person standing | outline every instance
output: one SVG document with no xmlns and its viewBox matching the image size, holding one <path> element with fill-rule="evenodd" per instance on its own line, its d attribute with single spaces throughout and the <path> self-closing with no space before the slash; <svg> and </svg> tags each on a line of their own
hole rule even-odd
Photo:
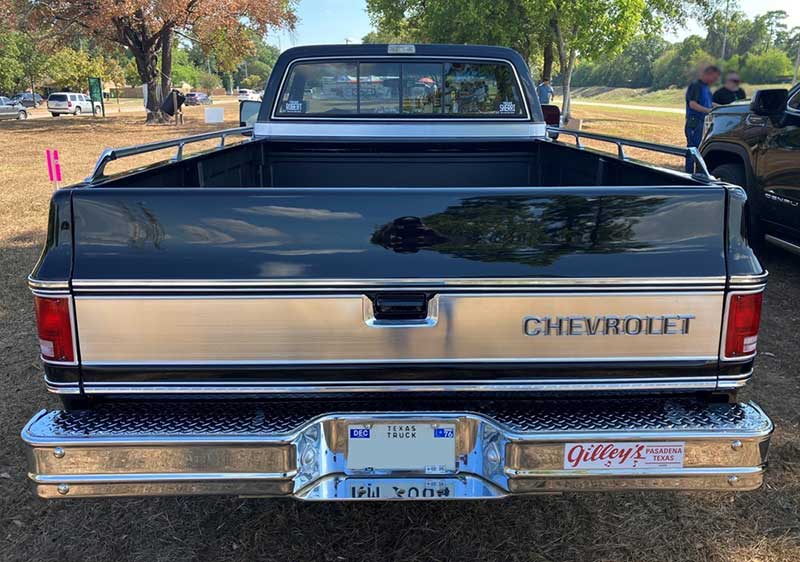
<svg viewBox="0 0 800 562">
<path fill-rule="evenodd" d="M 550 83 L 550 79 L 545 77 L 537 88 L 537 95 L 541 104 L 549 104 L 554 96 L 554 90 Z"/>
<path fill-rule="evenodd" d="M 717 105 L 727 105 L 737 101 L 743 100 L 747 97 L 745 92 L 740 86 L 741 80 L 737 72 L 731 71 L 727 73 L 722 87 L 716 90 L 712 98 L 713 103 Z"/>
<path fill-rule="evenodd" d="M 712 95 L 710 86 L 719 80 L 721 73 L 720 69 L 714 65 L 710 65 L 704 68 L 699 78 L 690 83 L 685 93 L 686 109 L 685 134 L 687 141 L 687 147 L 699 147 L 702 138 L 705 115 L 711 112 L 713 105 Z M 688 174 L 694 172 L 694 160 L 687 155 L 685 168 Z"/>
</svg>

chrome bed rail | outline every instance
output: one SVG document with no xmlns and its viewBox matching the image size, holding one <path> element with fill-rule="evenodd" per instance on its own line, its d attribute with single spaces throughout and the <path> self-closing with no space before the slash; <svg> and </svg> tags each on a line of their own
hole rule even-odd
<svg viewBox="0 0 800 562">
<path fill-rule="evenodd" d="M 219 142 L 217 148 L 223 148 L 227 137 L 235 135 L 252 135 L 253 127 L 238 127 L 223 130 L 149 143 L 118 148 L 106 148 L 98 159 L 90 176 L 85 179 L 83 183 L 92 184 L 104 178 L 104 169 L 109 162 L 123 158 L 169 148 L 178 147 L 171 161 L 176 162 L 183 160 L 183 150 L 186 145 L 218 138 Z"/>
<path fill-rule="evenodd" d="M 679 147 L 629 139 L 600 134 L 553 127 L 548 127 L 548 133 L 551 137 L 563 134 L 574 137 L 577 148 L 582 149 L 586 148 L 581 139 L 586 139 L 609 143 L 617 146 L 617 158 L 624 161 L 630 160 L 623 148 L 628 147 L 663 153 L 692 159 L 696 166 L 697 170 L 693 175 L 707 181 L 715 181 L 715 177 L 711 175 L 703 158 L 698 149 L 694 147 Z"/>
</svg>

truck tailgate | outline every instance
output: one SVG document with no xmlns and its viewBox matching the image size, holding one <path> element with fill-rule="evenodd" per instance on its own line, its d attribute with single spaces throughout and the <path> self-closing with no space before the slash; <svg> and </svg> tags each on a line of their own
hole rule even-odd
<svg viewBox="0 0 800 562">
<path fill-rule="evenodd" d="M 719 187 L 603 188 L 380 189 L 86 189 L 73 192 L 74 242 L 73 286 L 83 381 L 87 390 L 128 392 L 133 384 L 161 384 L 184 390 L 189 383 L 245 392 L 263 384 L 349 384 L 404 380 L 422 384 L 506 381 L 540 388 L 549 381 L 623 380 L 635 386 L 643 376 L 660 384 L 709 389 L 716 386 L 725 279 L 725 190 Z"/>
</svg>

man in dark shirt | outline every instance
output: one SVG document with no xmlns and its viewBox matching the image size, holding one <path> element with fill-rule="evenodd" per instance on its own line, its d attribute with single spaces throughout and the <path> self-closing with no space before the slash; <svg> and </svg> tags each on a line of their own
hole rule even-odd
<svg viewBox="0 0 800 562">
<path fill-rule="evenodd" d="M 740 86 L 741 80 L 739 76 L 736 72 L 727 72 L 723 87 L 716 90 L 712 99 L 713 103 L 717 105 L 727 105 L 746 98 L 746 93 Z"/>
<path fill-rule="evenodd" d="M 704 69 L 699 78 L 693 81 L 688 87 L 685 95 L 686 107 L 686 115 L 685 134 L 687 141 L 687 147 L 699 147 L 702 140 L 703 128 L 705 115 L 711 112 L 713 106 L 711 90 L 709 86 L 717 82 L 721 74 L 720 69 L 714 65 L 709 65 Z M 694 160 L 687 156 L 686 161 L 686 170 L 689 174 L 694 172 Z"/>
</svg>

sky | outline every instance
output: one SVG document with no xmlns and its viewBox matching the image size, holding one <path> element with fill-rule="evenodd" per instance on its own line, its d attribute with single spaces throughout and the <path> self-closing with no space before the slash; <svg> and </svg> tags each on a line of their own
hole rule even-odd
<svg viewBox="0 0 800 562">
<path fill-rule="evenodd" d="M 283 49 L 300 45 L 357 42 L 372 29 L 366 10 L 366 0 L 299 0 L 297 13 L 298 21 L 295 31 L 291 34 L 283 32 L 268 37 L 269 42 Z M 750 17 L 772 10 L 784 9 L 789 15 L 787 22 L 789 27 L 800 26 L 800 0 L 739 0 L 739 6 Z M 694 22 L 686 28 L 665 36 L 670 40 L 680 40 L 693 33 L 702 34 L 704 30 Z"/>
</svg>

